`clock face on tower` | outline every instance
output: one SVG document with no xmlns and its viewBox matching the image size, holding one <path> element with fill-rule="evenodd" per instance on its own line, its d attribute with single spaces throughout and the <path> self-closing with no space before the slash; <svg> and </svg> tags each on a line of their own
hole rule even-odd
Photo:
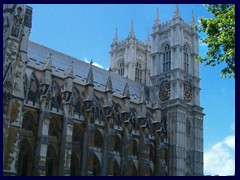
<svg viewBox="0 0 240 180">
<path fill-rule="evenodd" d="M 160 90 L 159 95 L 161 101 L 165 101 L 169 99 L 170 97 L 170 83 L 167 81 L 163 81 L 160 86 Z"/>
<path fill-rule="evenodd" d="M 187 102 L 191 102 L 192 98 L 192 88 L 190 83 L 189 82 L 185 82 L 184 85 L 184 100 Z"/>
</svg>

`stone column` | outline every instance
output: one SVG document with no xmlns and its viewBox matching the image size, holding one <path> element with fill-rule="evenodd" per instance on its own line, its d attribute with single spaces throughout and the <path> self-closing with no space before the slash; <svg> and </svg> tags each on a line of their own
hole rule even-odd
<svg viewBox="0 0 240 180">
<path fill-rule="evenodd" d="M 73 120 L 72 116 L 73 112 L 72 104 L 68 102 L 64 102 L 63 109 L 64 109 L 63 126 L 61 140 L 59 157 L 58 174 L 58 175 L 65 176 L 69 176 L 70 174 L 71 157 L 72 149 L 72 142 L 73 124 Z M 66 93 L 66 97 L 70 96 L 70 94 Z"/>
<path fill-rule="evenodd" d="M 40 117 L 39 122 L 37 139 L 35 155 L 35 162 L 34 175 L 46 176 L 46 162 L 48 143 L 48 136 L 50 120 L 51 117 L 50 112 L 43 110 L 41 110 L 40 113 Z"/>
</svg>

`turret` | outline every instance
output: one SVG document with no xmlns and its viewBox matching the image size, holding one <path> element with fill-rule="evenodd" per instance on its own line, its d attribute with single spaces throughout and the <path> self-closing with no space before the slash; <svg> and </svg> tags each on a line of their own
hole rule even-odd
<svg viewBox="0 0 240 180">
<path fill-rule="evenodd" d="M 64 86 L 63 91 L 72 92 L 73 84 L 74 75 L 73 72 L 73 61 L 68 67 L 66 71 L 64 83 Z"/>
<path fill-rule="evenodd" d="M 133 21 L 132 19 L 131 24 L 130 31 L 128 37 L 131 38 L 135 38 L 134 29 Z"/>
<path fill-rule="evenodd" d="M 93 100 L 93 89 L 94 85 L 93 78 L 93 71 L 92 67 L 93 69 L 92 64 L 93 64 L 92 59 L 90 63 L 90 68 L 88 74 L 86 82 L 86 90 L 87 94 L 86 96 L 86 100 L 90 100 L 89 101 Z"/>
<path fill-rule="evenodd" d="M 123 93 L 123 97 L 122 98 L 124 102 L 124 106 L 122 107 L 125 107 L 125 111 L 124 109 L 125 112 L 129 112 L 130 99 L 130 95 L 128 82 L 126 82 Z"/>
<path fill-rule="evenodd" d="M 111 69 L 109 69 L 109 73 L 107 81 L 105 88 L 105 98 L 106 96 L 105 106 L 111 107 L 112 105 L 112 92 L 113 94 L 112 86 L 111 71 Z"/>
<path fill-rule="evenodd" d="M 43 68 L 43 73 L 44 71 L 43 76 L 41 81 L 41 85 L 42 84 L 50 85 L 52 82 L 51 74 L 52 70 L 52 55 L 51 52 L 48 58 L 47 58 Z"/>
</svg>

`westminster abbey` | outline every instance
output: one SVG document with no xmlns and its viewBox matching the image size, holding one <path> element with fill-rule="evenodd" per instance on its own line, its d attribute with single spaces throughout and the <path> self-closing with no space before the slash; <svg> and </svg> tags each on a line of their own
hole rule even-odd
<svg viewBox="0 0 240 180">
<path fill-rule="evenodd" d="M 32 26 L 32 17 L 33 9 L 25 4 L 3 4 L 3 151 L 3 175 L 8 176 L 189 176 L 203 176 L 203 109 L 200 105 L 200 85 L 199 64 L 196 60 L 199 50 L 199 39 L 198 32 L 194 27 L 195 23 L 193 13 L 191 22 L 186 23 L 182 18 L 177 4 L 170 20 L 166 22 L 160 22 L 158 10 L 151 34 L 146 35 L 146 42 L 139 41 L 135 36 L 133 22 L 130 27 L 129 36 L 119 42 L 117 31 L 110 47 L 110 67 L 108 71 L 69 56 L 29 40 L 30 33 Z"/>
</svg>

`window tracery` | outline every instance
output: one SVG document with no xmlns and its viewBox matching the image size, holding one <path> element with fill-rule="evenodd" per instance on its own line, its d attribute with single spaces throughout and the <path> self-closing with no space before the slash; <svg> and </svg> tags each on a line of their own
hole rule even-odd
<svg viewBox="0 0 240 180">
<path fill-rule="evenodd" d="M 171 70 L 171 51 L 169 46 L 168 44 L 164 46 L 163 57 L 163 72 L 167 72 Z"/>
</svg>

